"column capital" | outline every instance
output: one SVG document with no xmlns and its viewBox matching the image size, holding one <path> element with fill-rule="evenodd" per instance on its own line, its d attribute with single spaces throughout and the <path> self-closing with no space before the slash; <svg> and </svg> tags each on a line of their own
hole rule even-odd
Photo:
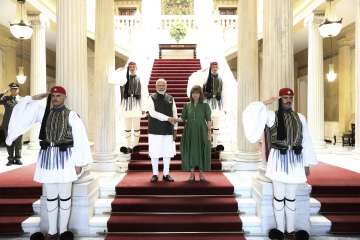
<svg viewBox="0 0 360 240">
<path fill-rule="evenodd" d="M 344 37 L 343 37 L 337 40 L 337 44 L 339 48 L 346 47 L 350 47 L 354 45 L 355 41 L 355 39 L 354 38 L 350 38 L 346 36 Z"/>
<path fill-rule="evenodd" d="M 325 12 L 323 11 L 313 11 L 311 14 L 304 18 L 304 26 L 307 27 L 311 26 L 313 24 L 319 25 L 323 20 L 325 16 Z"/>
<path fill-rule="evenodd" d="M 43 27 L 48 27 L 49 25 L 49 19 L 44 15 L 40 13 L 29 13 L 28 16 L 27 15 L 29 21 L 32 26 L 39 25 Z"/>
</svg>

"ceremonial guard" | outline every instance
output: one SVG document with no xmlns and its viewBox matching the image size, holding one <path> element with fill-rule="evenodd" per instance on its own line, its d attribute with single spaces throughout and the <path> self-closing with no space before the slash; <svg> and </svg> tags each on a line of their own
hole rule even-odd
<svg viewBox="0 0 360 240">
<path fill-rule="evenodd" d="M 273 192 L 274 196 L 273 200 L 274 214 L 276 222 L 276 228 L 270 230 L 269 235 L 270 239 L 282 239 L 287 238 L 299 240 L 308 239 L 310 235 L 304 230 L 295 231 L 295 221 L 296 191 L 299 185 L 305 183 L 309 174 L 309 166 L 317 163 L 305 117 L 299 113 L 295 112 L 292 108 L 294 93 L 292 89 L 284 88 L 279 91 L 279 95 L 263 102 L 254 102 L 249 105 L 243 113 L 243 121 L 245 134 L 249 141 L 254 143 L 260 139 L 265 130 L 269 140 L 270 150 L 267 163 L 266 176 L 272 180 L 273 184 Z M 271 104 L 278 100 L 278 110 L 275 112 L 267 109 L 266 105 Z"/>
<path fill-rule="evenodd" d="M 39 136 L 40 142 L 40 148 L 34 176 L 34 181 L 44 184 L 44 190 L 46 191 L 47 205 L 49 229 L 46 238 L 50 240 L 54 239 L 67 240 L 73 239 L 73 233 L 67 230 L 71 210 L 72 188 L 72 182 L 78 179 L 83 167 L 93 161 L 85 127 L 77 113 L 67 108 L 64 104 L 66 97 L 66 90 L 60 86 L 56 86 L 50 89 L 50 94 L 47 93 L 34 96 L 28 96 L 18 103 L 14 109 L 10 121 L 8 134 L 6 142 L 9 146 L 19 136 L 31 128 L 34 123 L 42 122 Z M 43 233 L 36 233 L 31 236 L 32 240 L 44 239 Z M 39 100 L 47 97 L 47 104 L 45 110 Z M 59 216 L 59 227 L 58 224 L 58 214 Z"/>
<path fill-rule="evenodd" d="M 121 152 L 126 154 L 133 152 L 138 152 L 140 149 L 139 145 L 140 131 L 140 122 L 142 117 L 145 116 L 146 108 L 146 104 L 148 96 L 147 84 L 141 82 L 140 77 L 136 74 L 137 70 L 137 66 L 135 62 L 129 62 L 125 72 L 121 70 L 117 70 L 119 74 L 117 76 L 111 83 L 113 84 L 120 85 L 121 97 L 121 107 L 122 115 L 124 118 L 124 133 L 126 142 L 126 146 L 122 146 L 120 149 Z"/>
</svg>

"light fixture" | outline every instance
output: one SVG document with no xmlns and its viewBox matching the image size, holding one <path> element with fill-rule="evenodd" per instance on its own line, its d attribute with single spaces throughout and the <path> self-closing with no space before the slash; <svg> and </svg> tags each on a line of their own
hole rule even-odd
<svg viewBox="0 0 360 240">
<path fill-rule="evenodd" d="M 327 74 L 326 73 L 326 77 L 328 81 L 329 82 L 334 82 L 336 80 L 337 76 L 337 74 L 335 73 L 333 61 L 333 56 L 334 58 L 332 51 L 333 53 L 333 38 L 330 39 L 331 43 L 331 47 L 330 52 L 331 50 L 330 59 L 329 70 Z"/>
<path fill-rule="evenodd" d="M 21 66 L 19 66 L 18 71 L 18 75 L 17 73 L 16 79 L 17 83 L 22 84 L 26 83 L 27 77 L 24 73 L 24 55 L 23 57 L 24 47 L 23 40 L 21 40 Z"/>
<path fill-rule="evenodd" d="M 337 75 L 334 70 L 334 65 L 335 64 L 331 63 L 329 65 L 329 70 L 327 74 L 326 75 L 327 80 L 330 82 L 334 82 L 336 80 L 337 76 Z"/>
<path fill-rule="evenodd" d="M 16 23 L 11 23 L 10 26 L 10 30 L 12 34 L 15 38 L 22 39 L 27 39 L 31 38 L 33 30 L 31 25 L 26 23 L 25 18 L 24 20 L 25 6 L 25 0 L 17 0 L 18 6 L 20 9 L 20 21 Z"/>
<path fill-rule="evenodd" d="M 24 84 L 26 82 L 27 78 L 27 77 L 24 73 L 24 68 L 23 66 L 19 66 L 18 75 L 16 77 L 17 83 L 22 84 Z"/>
<path fill-rule="evenodd" d="M 319 29 L 320 35 L 324 38 L 337 36 L 340 32 L 342 28 L 342 18 L 339 19 L 336 15 L 335 13 L 335 9 L 333 7 L 332 9 L 331 2 L 334 0 L 327 0 L 329 4 L 328 5 L 326 9 L 324 21 L 319 25 Z"/>
</svg>

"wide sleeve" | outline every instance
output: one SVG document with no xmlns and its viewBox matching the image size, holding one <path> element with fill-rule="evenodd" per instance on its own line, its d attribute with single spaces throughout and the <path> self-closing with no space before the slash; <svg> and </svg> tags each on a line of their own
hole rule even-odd
<svg viewBox="0 0 360 240">
<path fill-rule="evenodd" d="M 13 141 L 26 132 L 30 129 L 33 124 L 41 122 L 43 118 L 45 107 L 41 103 L 41 101 L 36 100 L 32 100 L 32 96 L 26 96 L 20 101 L 16 104 L 12 112 L 8 128 L 8 134 L 6 140 L 6 145 L 11 145 Z"/>
<path fill-rule="evenodd" d="M 151 97 L 149 97 L 148 100 L 148 110 L 151 117 L 156 119 L 160 121 L 168 121 L 169 117 L 164 114 L 161 113 L 156 111 L 155 108 L 154 103 Z"/>
<path fill-rule="evenodd" d="M 108 83 L 115 85 L 123 86 L 125 85 L 127 81 L 126 74 L 126 68 L 119 68 L 109 74 L 108 79 Z"/>
<path fill-rule="evenodd" d="M 141 82 L 141 100 L 140 102 L 141 106 L 141 110 L 146 112 L 147 110 L 148 112 L 147 105 L 149 96 L 147 84 L 145 82 Z"/>
<path fill-rule="evenodd" d="M 263 102 L 257 101 L 258 102 L 253 102 L 249 104 L 243 112 L 243 126 L 245 135 L 249 142 L 254 143 L 258 141 L 261 137 L 266 126 L 271 127 L 275 124 L 275 112 L 268 110 Z"/>
<path fill-rule="evenodd" d="M 207 122 L 211 121 L 211 109 L 208 103 L 205 103 L 205 118 Z"/>
<path fill-rule="evenodd" d="M 71 125 L 74 145 L 72 149 L 72 158 L 75 162 L 75 166 L 84 166 L 92 162 L 93 162 L 90 147 L 85 127 L 82 121 L 78 115 L 73 111 L 71 111 L 69 117 L 69 124 Z"/>
<path fill-rule="evenodd" d="M 302 129 L 303 137 L 302 145 L 303 149 L 302 152 L 305 166 L 314 165 L 318 163 L 315 152 L 313 146 L 307 123 L 305 117 L 301 114 L 299 114 L 299 117 L 302 123 L 302 125 L 303 131 Z"/>
</svg>

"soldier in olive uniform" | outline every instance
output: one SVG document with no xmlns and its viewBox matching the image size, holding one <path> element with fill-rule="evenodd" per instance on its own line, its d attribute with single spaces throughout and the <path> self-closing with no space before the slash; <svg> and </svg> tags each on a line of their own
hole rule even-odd
<svg viewBox="0 0 360 240">
<path fill-rule="evenodd" d="M 5 136 L 6 138 L 7 136 L 8 127 L 13 108 L 17 104 L 20 99 L 19 92 L 19 85 L 15 83 L 9 83 L 9 88 L 2 93 L 0 95 L 0 105 L 4 105 L 5 111 L 3 119 L 1 128 L 4 130 Z M 13 164 L 21 165 L 22 164 L 21 160 L 22 136 L 19 136 L 12 144 L 11 146 L 6 146 L 8 154 L 8 161 L 7 166 L 9 166 Z M 10 95 L 6 95 L 9 91 Z"/>
</svg>

